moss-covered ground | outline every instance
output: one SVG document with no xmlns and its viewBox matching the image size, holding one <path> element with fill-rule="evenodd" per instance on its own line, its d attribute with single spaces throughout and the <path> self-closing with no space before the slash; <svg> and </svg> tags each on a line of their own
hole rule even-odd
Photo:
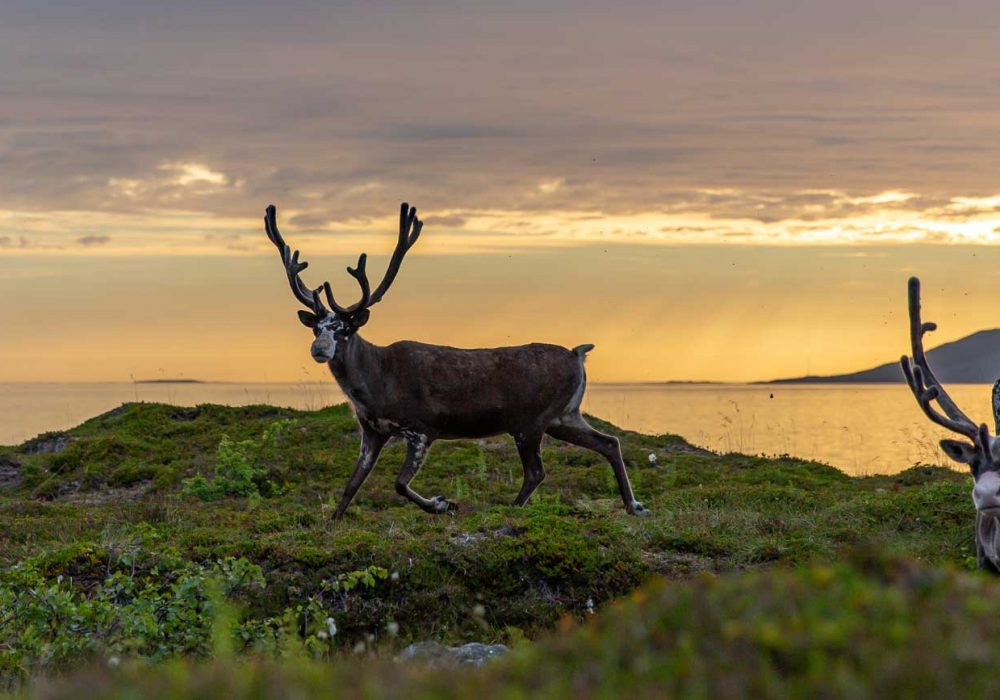
<svg viewBox="0 0 1000 700">
<path fill-rule="evenodd" d="M 431 696 L 462 695 L 462 688 L 488 697 L 569 696 L 614 696 L 612 680 L 641 697 L 662 697 L 661 691 L 707 697 L 793 692 L 814 696 L 821 677 L 862 697 L 904 681 L 905 665 L 922 661 L 916 635 L 938 634 L 948 679 L 996 654 L 999 599 L 995 585 L 979 573 L 958 573 L 973 561 L 973 520 L 967 475 L 938 467 L 913 467 L 895 476 L 852 478 L 826 465 L 796 459 L 707 454 L 672 436 L 644 436 L 592 421 L 621 439 L 636 494 L 653 512 L 641 519 L 624 514 L 610 469 L 598 455 L 552 441 L 543 448 L 548 477 L 525 509 L 509 506 L 520 485 L 521 467 L 510 438 L 436 443 L 413 487 L 426 495 L 443 495 L 463 505 L 457 514 L 431 517 L 397 495 L 392 485 L 403 453 L 400 444 L 388 448 L 342 522 L 330 517 L 358 451 L 356 423 L 344 405 L 310 413 L 276 408 L 130 404 L 63 433 L 0 449 L 0 677 L 9 688 L 41 673 L 124 660 L 116 673 L 83 671 L 90 685 L 146 695 L 150 670 L 135 671 L 129 657 L 159 661 L 155 691 L 178 696 L 261 687 L 278 697 L 284 684 L 315 690 L 321 686 L 389 696 L 405 681 Z M 416 640 L 504 642 L 521 648 L 513 658 L 484 673 L 429 675 L 379 659 Z M 221 479 L 236 460 L 240 497 L 193 487 L 191 478 Z M 230 650 L 266 654 L 256 662 L 190 666 L 191 659 Z M 898 668 L 879 671 L 869 656 L 881 647 L 899 656 Z M 69 688 L 48 678 L 28 692 L 60 694 Z M 219 616 L 240 634 L 220 643 Z M 359 667 L 354 652 L 377 656 Z M 335 621 L 336 635 L 327 634 L 325 616 Z M 914 605 L 933 610 L 926 623 Z M 570 621 L 592 621 L 567 632 Z"/>
</svg>

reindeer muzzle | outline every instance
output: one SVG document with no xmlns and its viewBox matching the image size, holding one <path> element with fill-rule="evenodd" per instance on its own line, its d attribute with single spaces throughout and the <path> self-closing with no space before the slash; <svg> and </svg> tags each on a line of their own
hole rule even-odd
<svg viewBox="0 0 1000 700">
<path fill-rule="evenodd" d="M 318 363 L 323 363 L 328 362 L 333 359 L 336 351 L 336 341 L 322 335 L 312 343 L 311 350 L 311 354 L 314 360 Z"/>
</svg>

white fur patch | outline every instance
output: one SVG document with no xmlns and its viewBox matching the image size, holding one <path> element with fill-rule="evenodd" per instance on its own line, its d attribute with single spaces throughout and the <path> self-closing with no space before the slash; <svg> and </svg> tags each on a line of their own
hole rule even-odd
<svg viewBox="0 0 1000 700">
<path fill-rule="evenodd" d="M 322 331 L 334 331 L 343 329 L 346 324 L 335 316 L 333 315 L 328 315 L 322 319 L 317 323 L 317 327 Z"/>
<path fill-rule="evenodd" d="M 335 357 L 338 343 L 336 337 L 336 333 L 343 330 L 347 324 L 332 314 L 321 319 L 317 324 L 317 328 L 320 332 L 316 337 L 313 343 L 313 351 L 318 350 L 323 354 L 319 357 L 314 355 L 318 361 L 330 361 Z"/>
<path fill-rule="evenodd" d="M 366 443 L 362 442 L 360 453 L 359 465 L 362 470 L 366 472 L 372 469 L 374 463 L 372 457 L 372 452 L 370 448 Z"/>
<path fill-rule="evenodd" d="M 972 494 L 972 499 L 977 510 L 981 510 L 991 508 L 1000 508 L 1000 473 L 993 471 L 987 471 L 980 476 L 976 481 Z"/>
<path fill-rule="evenodd" d="M 427 451 L 428 441 L 427 436 L 412 430 L 404 429 L 401 432 L 407 440 L 413 447 L 414 451 L 414 461 L 419 464 L 422 463 Z"/>
</svg>

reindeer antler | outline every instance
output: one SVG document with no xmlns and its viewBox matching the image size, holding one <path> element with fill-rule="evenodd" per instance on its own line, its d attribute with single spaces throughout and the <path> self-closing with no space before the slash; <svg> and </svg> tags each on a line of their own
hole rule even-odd
<svg viewBox="0 0 1000 700">
<path fill-rule="evenodd" d="M 385 276 L 375 291 L 371 292 L 366 270 L 367 257 L 365 253 L 361 254 L 356 268 L 347 267 L 348 273 L 358 281 L 362 294 L 361 299 L 348 307 L 342 307 L 335 301 L 329 283 L 323 284 L 328 303 L 337 313 L 348 315 L 369 307 L 380 301 L 395 279 L 405 255 L 417 240 L 422 229 L 423 222 L 416 218 L 416 209 L 405 202 L 401 205 L 398 241 L 389 262 Z"/>
<path fill-rule="evenodd" d="M 930 420 L 952 431 L 966 436 L 982 449 L 988 442 L 986 438 L 988 431 L 985 425 L 977 426 L 965 413 L 961 411 L 945 390 L 929 366 L 923 346 L 923 337 L 925 333 L 936 330 L 936 324 L 931 322 L 925 323 L 921 322 L 920 289 L 919 278 L 911 277 L 908 286 L 910 327 L 912 361 L 904 355 L 900 361 L 904 376 L 920 407 Z M 936 401 L 944 413 L 939 412 L 932 404 Z"/>
<path fill-rule="evenodd" d="M 410 248 L 415 244 L 422 230 L 423 222 L 416 218 L 416 209 L 403 202 L 401 206 L 398 239 L 384 278 L 370 298 L 369 306 L 379 302 L 393 282 L 398 272 L 403 259 Z"/>
<path fill-rule="evenodd" d="M 304 305 L 320 316 L 325 316 L 327 311 L 320 300 L 319 293 L 328 283 L 314 289 L 309 289 L 301 279 L 299 273 L 307 268 L 309 264 L 305 261 L 298 262 L 300 253 L 297 249 L 293 253 L 289 247 L 284 241 L 277 227 L 276 220 L 276 207 L 272 204 L 267 207 L 264 219 L 266 232 L 270 240 L 279 250 L 288 278 L 289 283 L 295 297 Z"/>
<path fill-rule="evenodd" d="M 282 260 L 285 266 L 293 293 L 297 299 L 321 316 L 327 312 L 320 301 L 319 292 L 323 291 L 332 310 L 341 315 L 350 316 L 379 302 L 394 281 L 405 255 L 419 237 L 423 222 L 416 218 L 416 209 L 404 202 L 401 206 L 398 240 L 383 280 L 372 293 L 366 271 L 367 254 L 362 253 L 355 268 L 347 267 L 348 273 L 355 278 L 361 289 L 361 299 L 346 308 L 336 302 L 330 284 L 326 281 L 314 290 L 309 289 L 297 275 L 309 266 L 307 262 L 298 260 L 299 250 L 292 253 L 278 231 L 274 205 L 266 207 L 265 226 L 269 238 L 281 252 Z"/>
</svg>

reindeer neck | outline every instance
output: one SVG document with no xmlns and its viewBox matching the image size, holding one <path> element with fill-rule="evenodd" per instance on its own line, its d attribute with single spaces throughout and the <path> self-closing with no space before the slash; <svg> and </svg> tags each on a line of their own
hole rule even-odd
<svg viewBox="0 0 1000 700">
<path fill-rule="evenodd" d="M 346 347 L 329 362 L 329 367 L 339 386 L 352 403 L 359 414 L 372 415 L 376 409 L 374 403 L 379 395 L 381 359 L 381 348 L 355 334 L 347 340 Z"/>
</svg>

